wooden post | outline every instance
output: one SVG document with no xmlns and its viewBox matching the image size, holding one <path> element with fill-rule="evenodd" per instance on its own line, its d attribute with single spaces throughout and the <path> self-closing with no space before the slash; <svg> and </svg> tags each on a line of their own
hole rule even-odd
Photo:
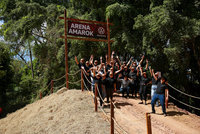
<svg viewBox="0 0 200 134">
<path fill-rule="evenodd" d="M 66 75 L 66 88 L 68 89 L 69 88 L 68 77 L 68 52 L 67 39 L 67 15 L 66 8 L 64 12 L 64 16 L 65 30 L 64 29 L 65 37 L 65 67 L 66 71 L 65 69 Z"/>
<path fill-rule="evenodd" d="M 152 134 L 151 125 L 151 117 L 149 113 L 146 113 L 146 118 L 147 130 L 147 134 Z"/>
<path fill-rule="evenodd" d="M 83 69 L 81 69 L 81 90 L 84 91 L 84 83 L 83 82 L 84 78 L 83 73 Z"/>
<path fill-rule="evenodd" d="M 96 82 L 95 84 L 95 112 L 97 112 L 97 86 L 98 86 Z"/>
<path fill-rule="evenodd" d="M 114 119 L 113 121 L 114 117 L 114 107 L 112 98 L 110 104 L 110 108 L 111 112 L 110 110 L 111 114 L 111 129 L 110 134 L 114 134 Z"/>
<path fill-rule="evenodd" d="M 51 80 L 51 93 L 53 93 L 54 82 L 55 81 Z"/>
<path fill-rule="evenodd" d="M 165 105 L 167 109 L 168 107 L 168 98 L 169 92 L 167 88 L 165 91 Z"/>
<path fill-rule="evenodd" d="M 40 90 L 40 99 L 42 99 L 42 92 Z"/>
<path fill-rule="evenodd" d="M 110 36 L 109 23 L 109 19 L 107 17 L 107 32 L 108 46 L 108 61 L 109 63 L 111 59 L 111 55 L 110 42 Z"/>
</svg>

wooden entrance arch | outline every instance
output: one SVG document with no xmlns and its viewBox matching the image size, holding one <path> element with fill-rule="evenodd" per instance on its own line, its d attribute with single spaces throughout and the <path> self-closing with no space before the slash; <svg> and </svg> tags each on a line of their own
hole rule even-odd
<svg viewBox="0 0 200 134">
<path fill-rule="evenodd" d="M 108 63 L 111 59 L 111 54 L 110 43 L 114 41 L 112 40 L 110 40 L 110 31 L 109 26 L 113 24 L 111 23 L 109 23 L 109 19 L 107 19 L 107 22 L 103 22 L 87 20 L 83 20 L 70 18 L 67 18 L 67 13 L 65 9 L 64 13 L 64 17 L 59 17 L 59 19 L 64 19 L 65 27 L 65 28 L 64 32 L 65 36 L 61 36 L 61 38 L 65 39 L 65 59 L 66 83 L 66 88 L 69 88 L 68 77 L 68 50 L 67 39 L 73 39 L 89 41 L 102 42 L 107 42 L 108 44 Z M 75 28 L 78 28 L 76 29 L 80 28 L 79 30 L 79 31 L 73 31 L 74 33 L 69 34 L 69 31 L 67 32 L 67 26 L 69 30 L 68 23 L 69 22 L 75 23 Z M 96 30 L 95 32 L 96 27 L 100 27 L 98 26 L 103 26 L 100 28 L 105 28 L 107 29 L 103 29 L 107 32 L 105 33 L 99 33 L 103 35 L 104 36 L 100 36 L 96 35 Z M 87 30 L 87 26 L 92 27 L 90 32 L 92 33 L 85 34 L 87 33 L 81 30 L 80 29 L 84 29 L 80 27 L 83 26 L 83 24 Z M 80 25 L 81 26 L 79 27 L 78 25 Z M 94 36 L 94 37 L 92 36 L 93 34 Z M 92 31 L 93 29 L 93 33 Z M 106 38 L 105 36 L 106 34 Z M 78 35 L 79 34 L 81 35 Z M 78 37 L 75 37 L 76 36 Z"/>
</svg>

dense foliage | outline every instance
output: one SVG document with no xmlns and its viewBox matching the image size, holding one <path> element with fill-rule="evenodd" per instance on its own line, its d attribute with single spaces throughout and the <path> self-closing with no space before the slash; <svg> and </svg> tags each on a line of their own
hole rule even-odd
<svg viewBox="0 0 200 134">
<path fill-rule="evenodd" d="M 64 40 L 58 37 L 64 34 L 64 21 L 57 18 L 63 15 L 64 9 L 67 9 L 67 16 L 73 18 L 86 19 L 90 20 L 105 21 L 107 17 L 114 24 L 111 28 L 111 38 L 114 42 L 111 47 L 118 55 L 123 56 L 126 61 L 131 55 L 137 60 L 143 53 L 149 59 L 152 68 L 159 70 L 166 76 L 171 84 L 185 92 L 196 96 L 200 96 L 200 79 L 199 75 L 200 69 L 200 2 L 196 0 L 108 0 L 24 0 L 0 0 L 0 19 L 4 21 L 0 31 L 0 35 L 6 40 L 0 43 L 0 106 L 7 110 L 5 114 L 34 101 L 40 90 L 43 90 L 51 80 L 65 75 L 64 50 Z M 79 68 L 75 65 L 74 56 L 83 57 L 87 59 L 92 53 L 96 58 L 107 53 L 107 45 L 104 43 L 90 42 L 84 41 L 68 40 L 69 50 L 69 69 L 72 74 Z M 198 101 L 179 94 L 171 89 L 170 92 L 180 99 L 194 106 L 198 106 Z M 77 81 L 78 77 L 70 77 L 70 81 Z M 57 86 L 65 82 L 63 80 L 55 84 Z M 73 88 L 78 88 L 80 85 L 69 85 Z"/>
</svg>

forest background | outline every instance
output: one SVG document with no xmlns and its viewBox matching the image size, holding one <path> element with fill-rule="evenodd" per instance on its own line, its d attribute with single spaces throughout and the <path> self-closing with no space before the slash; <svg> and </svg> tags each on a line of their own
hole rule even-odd
<svg viewBox="0 0 200 134">
<path fill-rule="evenodd" d="M 106 22 L 107 17 L 114 25 L 110 27 L 111 31 L 111 39 L 115 41 L 111 45 L 111 50 L 116 52 L 124 61 L 128 61 L 131 56 L 136 60 L 140 60 L 142 54 L 149 59 L 151 67 L 160 71 L 168 78 L 169 83 L 186 93 L 196 96 L 200 96 L 200 31 L 200 2 L 197 0 L 0 0 L 0 19 L 3 23 L 0 28 L 0 105 L 3 109 L 3 116 L 37 100 L 39 92 L 45 89 L 52 79 L 59 78 L 65 74 L 64 40 L 59 37 L 64 34 L 64 21 L 59 19 L 59 16 L 64 16 L 64 9 L 67 9 L 67 16 L 70 18 L 101 21 Z M 75 40 L 68 40 L 69 54 L 69 72 L 74 73 L 79 69 L 74 60 L 74 56 L 83 57 L 88 60 L 92 53 L 96 59 L 101 56 L 104 56 L 107 52 L 107 43 L 81 41 Z M 182 101 L 193 106 L 199 107 L 200 101 L 181 94 L 169 88 L 170 94 Z M 181 107 L 199 115 L 200 112 L 186 107 L 176 102 L 173 102 Z M 75 77 L 70 76 L 69 81 L 77 81 L 80 77 L 78 73 Z M 65 79 L 53 84 L 58 86 L 64 83 Z M 80 88 L 80 84 L 75 85 L 70 85 L 70 88 Z M 48 94 L 49 90 L 45 90 L 43 94 Z"/>
</svg>

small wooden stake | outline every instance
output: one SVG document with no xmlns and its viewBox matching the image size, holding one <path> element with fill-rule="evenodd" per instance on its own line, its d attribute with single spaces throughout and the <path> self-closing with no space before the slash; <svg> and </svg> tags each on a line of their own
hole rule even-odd
<svg viewBox="0 0 200 134">
<path fill-rule="evenodd" d="M 110 134 L 114 134 L 114 119 L 113 121 L 114 117 L 114 107 L 112 99 L 111 100 L 110 104 L 111 116 L 111 129 Z"/>
<path fill-rule="evenodd" d="M 97 86 L 98 86 L 96 82 L 95 84 L 95 112 L 97 112 Z"/>
<path fill-rule="evenodd" d="M 147 134 L 152 134 L 151 125 L 151 117 L 149 113 L 146 113 L 146 117 L 147 129 Z"/>
<path fill-rule="evenodd" d="M 83 76 L 84 78 L 83 74 L 83 70 L 81 68 L 81 90 L 84 91 L 84 84 L 83 81 L 84 79 Z"/>
</svg>

